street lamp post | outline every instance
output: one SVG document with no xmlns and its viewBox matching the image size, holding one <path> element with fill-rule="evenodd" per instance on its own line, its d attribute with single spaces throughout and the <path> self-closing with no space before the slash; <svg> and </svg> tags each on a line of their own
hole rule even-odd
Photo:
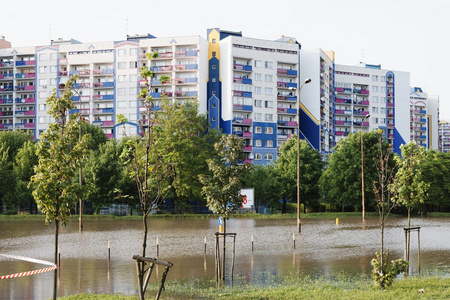
<svg viewBox="0 0 450 300">
<path fill-rule="evenodd" d="M 361 127 L 361 170 L 362 196 L 362 217 L 363 223 L 365 220 L 365 203 L 364 184 L 364 172 L 363 145 L 363 126 L 364 120 L 370 117 L 370 114 L 369 114 L 362 118 Z"/>
<path fill-rule="evenodd" d="M 311 82 L 311 78 L 307 78 L 301 85 L 298 92 L 298 99 L 297 120 L 297 139 L 298 137 L 297 146 L 297 232 L 301 234 L 301 221 L 300 208 L 301 210 L 300 203 L 300 129 L 299 125 L 300 121 L 300 94 L 303 86 Z"/>
</svg>

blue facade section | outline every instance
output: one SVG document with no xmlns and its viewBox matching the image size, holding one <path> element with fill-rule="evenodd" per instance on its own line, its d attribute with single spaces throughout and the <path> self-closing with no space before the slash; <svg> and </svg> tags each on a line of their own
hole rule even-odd
<svg viewBox="0 0 450 300">
<path fill-rule="evenodd" d="M 307 139 L 314 148 L 314 149 L 319 150 L 320 148 L 320 129 L 319 125 L 314 122 L 303 110 L 300 110 L 300 122 L 299 126 L 300 130 L 299 136 L 303 139 Z"/>
<path fill-rule="evenodd" d="M 394 128 L 394 139 L 393 148 L 394 152 L 400 155 L 401 155 L 401 151 L 400 146 L 406 143 L 405 142 L 405 141 L 401 135 L 397 130 L 398 129 Z"/>
</svg>

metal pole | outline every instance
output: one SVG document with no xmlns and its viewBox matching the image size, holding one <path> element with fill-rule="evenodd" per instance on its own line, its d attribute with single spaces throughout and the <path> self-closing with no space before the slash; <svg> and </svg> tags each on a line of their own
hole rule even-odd
<svg viewBox="0 0 450 300">
<path fill-rule="evenodd" d="M 364 223 L 365 219 L 365 197 L 364 178 L 364 164 L 363 145 L 363 126 L 364 120 L 371 116 L 369 114 L 362 118 L 361 125 L 361 166 L 362 194 L 362 220 Z"/>
</svg>

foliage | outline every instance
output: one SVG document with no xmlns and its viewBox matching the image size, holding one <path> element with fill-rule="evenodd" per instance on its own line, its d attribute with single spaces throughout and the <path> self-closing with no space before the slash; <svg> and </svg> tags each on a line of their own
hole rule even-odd
<svg viewBox="0 0 450 300">
<path fill-rule="evenodd" d="M 351 205 L 357 207 L 361 207 L 362 190 L 361 169 L 361 134 L 363 134 L 364 162 L 364 174 L 365 182 L 369 183 L 377 180 L 377 173 L 374 159 L 378 154 L 378 142 L 382 134 L 379 130 L 363 133 L 349 134 L 347 138 L 339 141 L 334 149 L 334 152 L 330 154 L 327 167 L 320 179 L 320 187 L 323 195 L 326 195 L 324 201 L 336 207 L 341 207 L 345 205 Z M 365 184 L 365 194 L 366 202 L 370 204 L 370 199 L 374 199 L 375 196 L 371 184 Z M 382 150 L 385 151 L 390 147 L 386 140 L 382 140 Z M 389 168 L 394 168 L 395 163 L 392 156 L 389 161 Z"/>
<path fill-rule="evenodd" d="M 254 188 L 254 192 L 255 210 L 258 211 L 261 206 L 264 206 L 272 208 L 276 208 L 278 204 L 279 192 L 282 188 L 282 187 L 276 179 L 276 177 L 273 166 L 266 165 L 262 166 L 258 165 L 254 165 L 252 169 L 245 173 L 242 180 L 242 185 L 246 188 Z"/>
<path fill-rule="evenodd" d="M 107 143 L 108 139 L 102 129 L 98 126 L 96 126 L 87 122 L 82 119 L 81 126 L 81 131 L 82 135 L 89 135 L 90 138 L 88 139 L 87 146 L 89 150 L 98 150 L 101 145 Z"/>
<path fill-rule="evenodd" d="M 409 262 L 405 261 L 406 260 L 400 259 L 394 260 L 388 263 L 389 257 L 389 250 L 382 255 L 384 256 L 383 261 L 379 252 L 376 252 L 376 258 L 371 259 L 371 264 L 373 269 L 372 271 L 372 275 L 376 285 L 380 286 L 383 290 L 387 287 L 392 285 L 395 277 L 399 274 L 406 271 Z"/>
<path fill-rule="evenodd" d="M 221 140 L 214 145 L 218 155 L 217 158 L 208 159 L 208 166 L 212 175 L 202 174 L 198 176 L 203 186 L 202 193 L 206 198 L 208 207 L 214 214 L 218 214 L 226 220 L 230 217 L 231 212 L 242 205 L 242 196 L 239 194 L 242 187 L 242 175 L 251 168 L 251 164 L 242 164 L 246 158 L 246 154 L 243 151 L 243 140 L 233 135 L 222 135 Z"/>
<path fill-rule="evenodd" d="M 79 166 L 83 164 L 86 159 L 88 154 L 87 147 L 87 141 L 89 137 L 86 135 L 79 140 L 79 114 L 69 114 L 69 111 L 75 107 L 71 99 L 72 95 L 72 87 L 77 77 L 71 77 L 67 82 L 64 90 L 58 98 L 55 90 L 47 100 L 47 103 L 49 107 L 48 112 L 53 119 L 58 120 L 48 126 L 50 127 L 42 134 L 42 138 L 37 145 L 37 155 L 39 159 L 39 163 L 35 168 L 35 174 L 31 178 L 30 185 L 33 189 L 33 195 L 35 199 L 39 210 L 46 215 L 46 224 L 56 220 L 66 224 L 70 215 L 70 209 L 74 207 L 78 199 L 85 193 L 85 189 L 80 188 L 79 184 L 74 182 Z"/>
<path fill-rule="evenodd" d="M 450 207 L 450 197 L 447 196 L 450 194 L 450 176 L 447 175 L 450 174 L 450 153 L 444 153 L 434 150 L 427 150 L 426 157 L 422 165 L 422 177 L 425 182 L 432 187 L 427 191 L 425 203 L 429 205 L 428 209 L 432 209 L 431 205 L 437 206 L 439 211 L 444 206 Z"/>
<path fill-rule="evenodd" d="M 299 175 L 300 189 L 300 198 L 302 203 L 307 207 L 313 207 L 318 205 L 320 196 L 318 183 L 323 170 L 324 164 L 318 151 L 310 147 L 310 145 L 304 140 L 300 140 L 299 150 L 300 154 L 300 171 Z M 274 167 L 274 172 L 277 176 L 281 190 L 281 198 L 293 201 L 297 198 L 297 168 L 297 137 L 295 137 L 290 139 L 281 146 L 280 153 Z"/>
<path fill-rule="evenodd" d="M 36 144 L 31 141 L 27 141 L 19 150 L 15 158 L 14 165 L 13 169 L 16 176 L 17 182 L 16 197 L 15 204 L 21 206 L 29 205 L 31 210 L 31 206 L 34 201 L 32 194 L 32 192 L 28 186 L 29 181 L 34 173 L 34 168 L 38 163 L 38 157 L 36 153 Z"/>
<path fill-rule="evenodd" d="M 430 188 L 430 184 L 424 181 L 422 169 L 427 156 L 426 153 L 426 149 L 411 142 L 412 143 L 405 144 L 401 146 L 401 156 L 395 156 L 395 160 L 398 166 L 398 170 L 395 176 L 393 183 L 388 187 L 394 195 L 392 200 L 397 203 L 406 207 L 408 211 L 408 227 L 410 227 L 411 210 L 416 205 L 425 201 L 427 192 Z"/>
</svg>

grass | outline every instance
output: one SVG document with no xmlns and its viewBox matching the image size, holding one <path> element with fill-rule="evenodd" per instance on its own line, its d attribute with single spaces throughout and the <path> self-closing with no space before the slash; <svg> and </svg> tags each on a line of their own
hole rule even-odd
<svg viewBox="0 0 450 300">
<path fill-rule="evenodd" d="M 366 299 L 393 299 L 397 300 L 424 299 L 450 299 L 450 278 L 432 277 L 416 277 L 397 279 L 391 287 L 384 291 L 374 285 L 372 280 L 368 277 L 347 276 L 343 275 L 331 279 L 315 278 L 307 277 L 302 279 L 292 278 L 286 278 L 281 282 L 269 286 L 251 285 L 232 287 L 216 288 L 215 282 L 206 283 L 199 281 L 189 283 L 172 281 L 166 284 L 166 290 L 161 294 L 161 299 L 316 299 L 320 300 L 339 299 L 351 300 Z M 81 294 L 59 298 L 66 300 L 77 300 L 81 299 L 98 300 L 137 299 L 137 296 L 113 295 Z M 145 296 L 150 299 L 156 295 L 157 286 L 150 286 Z M 418 292 L 424 289 L 424 293 Z"/>
</svg>

